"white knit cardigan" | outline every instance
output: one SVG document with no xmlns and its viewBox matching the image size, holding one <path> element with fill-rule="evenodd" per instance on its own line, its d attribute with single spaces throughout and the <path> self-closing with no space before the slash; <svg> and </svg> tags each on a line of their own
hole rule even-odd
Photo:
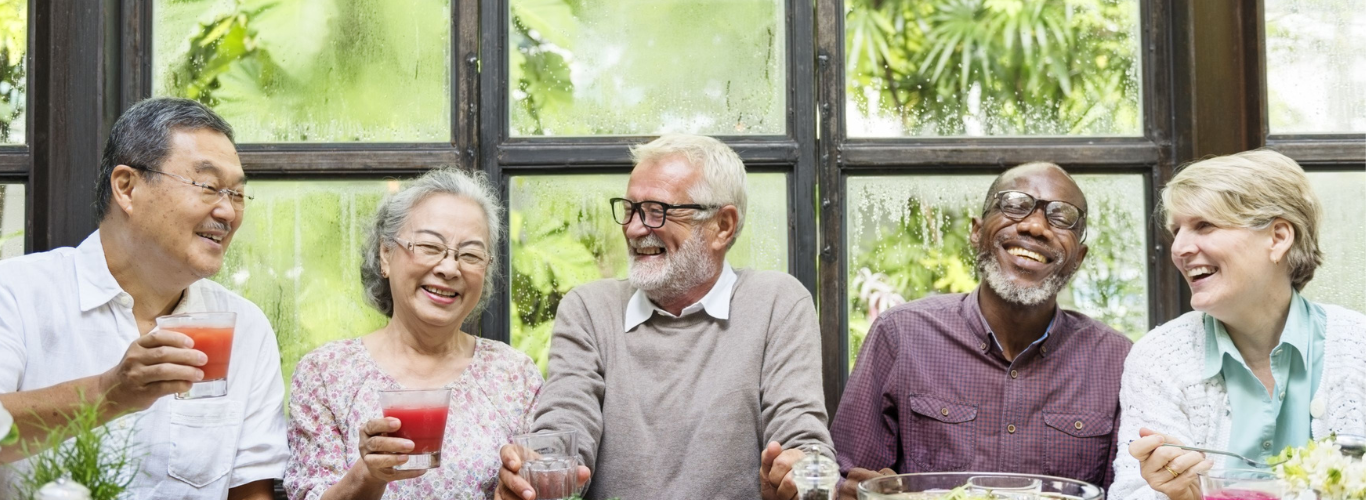
<svg viewBox="0 0 1366 500">
<path fill-rule="evenodd" d="M 1126 360 L 1120 393 L 1121 416 L 1114 479 L 1107 497 L 1111 499 L 1138 500 L 1166 500 L 1166 496 L 1150 488 L 1140 474 L 1139 463 L 1128 451 L 1128 443 L 1139 438 L 1139 428 L 1144 427 L 1173 436 L 1191 446 L 1227 449 L 1232 420 L 1227 394 L 1222 376 L 1203 378 L 1206 336 L 1202 312 L 1190 312 L 1151 331 L 1134 345 Z M 1311 415 L 1311 435 L 1317 440 L 1334 433 L 1366 435 L 1366 315 L 1334 305 L 1320 304 L 1326 312 L 1326 333 L 1320 386 L 1311 404 L 1317 412 Z"/>
</svg>

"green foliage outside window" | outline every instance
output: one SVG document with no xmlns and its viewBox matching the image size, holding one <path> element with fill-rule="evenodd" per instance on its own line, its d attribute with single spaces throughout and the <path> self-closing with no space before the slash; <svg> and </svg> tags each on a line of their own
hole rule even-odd
<svg viewBox="0 0 1366 500">
<path fill-rule="evenodd" d="M 26 89 L 27 77 L 26 64 L 28 5 L 28 0 L 0 0 L 0 143 L 24 143 L 24 119 L 26 108 Z"/>
</svg>

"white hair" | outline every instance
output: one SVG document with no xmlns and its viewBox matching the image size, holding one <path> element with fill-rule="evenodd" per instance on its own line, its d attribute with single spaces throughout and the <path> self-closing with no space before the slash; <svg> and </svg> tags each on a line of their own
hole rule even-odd
<svg viewBox="0 0 1366 500">
<path fill-rule="evenodd" d="M 717 139 L 706 136 L 686 134 L 666 134 L 648 143 L 636 146 L 630 151 L 636 165 L 682 155 L 692 166 L 703 169 L 702 178 L 690 188 L 688 194 L 696 204 L 719 206 L 731 205 L 736 207 L 738 215 L 734 238 L 729 243 L 733 245 L 744 225 L 747 201 L 747 192 L 745 167 L 739 156 L 729 147 Z M 711 211 L 697 213 L 699 217 L 711 215 Z"/>
</svg>

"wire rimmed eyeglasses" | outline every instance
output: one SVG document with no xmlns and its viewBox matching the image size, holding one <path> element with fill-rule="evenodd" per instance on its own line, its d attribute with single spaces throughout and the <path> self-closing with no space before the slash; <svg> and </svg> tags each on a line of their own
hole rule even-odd
<svg viewBox="0 0 1366 500">
<path fill-rule="evenodd" d="M 225 198 L 229 199 L 231 205 L 237 210 L 242 210 L 253 197 L 237 190 L 222 188 L 200 182 L 175 174 L 151 168 L 134 165 L 128 165 L 132 168 L 146 172 L 167 176 L 188 185 L 199 188 L 201 201 L 208 205 L 216 205 Z"/>
<path fill-rule="evenodd" d="M 636 202 L 623 198 L 611 198 L 610 202 L 614 219 L 618 224 L 625 225 L 629 224 L 633 216 L 639 213 L 639 219 L 643 225 L 649 228 L 659 228 L 663 226 L 671 210 L 693 210 L 704 211 L 720 208 L 712 205 L 692 204 L 671 204 L 650 200 Z"/>
<path fill-rule="evenodd" d="M 454 255 L 457 263 L 479 269 L 486 268 L 490 261 L 489 254 L 483 249 L 478 247 L 452 248 L 440 243 L 415 241 L 394 237 L 393 240 L 408 249 L 414 256 L 414 261 L 421 265 L 435 265 L 441 262 L 449 255 Z"/>
</svg>

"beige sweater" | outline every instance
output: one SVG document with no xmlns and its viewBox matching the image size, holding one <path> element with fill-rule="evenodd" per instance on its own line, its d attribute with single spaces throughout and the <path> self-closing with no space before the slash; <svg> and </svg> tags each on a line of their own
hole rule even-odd
<svg viewBox="0 0 1366 500">
<path fill-rule="evenodd" d="M 811 297 L 798 281 L 785 273 L 738 269 L 729 320 L 716 320 L 702 311 L 675 320 L 656 313 L 648 322 L 623 333 L 624 309 L 634 289 L 624 280 L 603 280 L 575 288 L 561 301 L 554 326 L 548 379 L 542 390 L 534 425 L 535 430 L 578 430 L 580 454 L 593 472 L 586 499 L 758 499 L 760 451 L 770 439 L 788 448 L 815 442 L 830 445 L 822 388 L 819 329 Z"/>
</svg>

